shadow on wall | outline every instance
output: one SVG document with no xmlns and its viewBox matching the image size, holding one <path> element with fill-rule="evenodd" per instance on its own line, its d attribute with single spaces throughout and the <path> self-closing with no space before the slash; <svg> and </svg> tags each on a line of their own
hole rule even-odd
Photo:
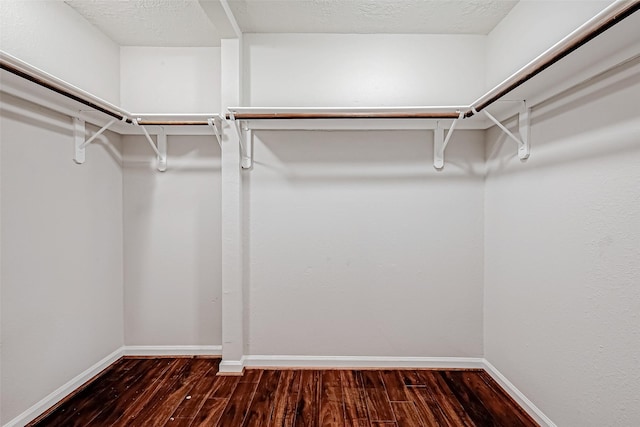
<svg viewBox="0 0 640 427">
<path fill-rule="evenodd" d="M 531 129 L 531 157 L 522 163 L 517 159 L 515 144 L 494 127 L 487 132 L 487 151 L 488 173 L 515 173 L 549 167 L 636 151 L 640 149 L 640 115 L 636 105 L 640 95 L 640 56 L 622 66 L 601 75 L 584 84 L 569 89 L 532 108 Z M 517 117 L 503 123 L 514 132 L 517 127 Z M 619 100 L 619 93 L 625 93 L 626 97 L 622 105 Z"/>
<path fill-rule="evenodd" d="M 281 175 L 291 182 L 311 182 L 320 181 L 325 183 L 349 181 L 353 182 L 406 181 L 425 180 L 442 178 L 451 179 L 465 179 L 482 177 L 484 173 L 483 162 L 484 149 L 482 131 L 456 131 L 447 150 L 444 171 L 436 171 L 433 166 L 433 131 L 399 131 L 255 131 L 254 136 L 254 164 Z"/>
<path fill-rule="evenodd" d="M 214 136 L 199 136 L 167 135 L 167 170 L 160 174 L 191 173 L 212 172 L 221 170 L 220 151 L 217 141 Z M 128 168 L 141 169 L 150 169 L 159 173 L 156 168 L 156 157 L 144 136 L 128 136 L 126 141 L 127 147 L 123 165 Z M 159 131 L 149 126 L 149 132 L 153 141 L 157 143 L 154 133 Z"/>
</svg>

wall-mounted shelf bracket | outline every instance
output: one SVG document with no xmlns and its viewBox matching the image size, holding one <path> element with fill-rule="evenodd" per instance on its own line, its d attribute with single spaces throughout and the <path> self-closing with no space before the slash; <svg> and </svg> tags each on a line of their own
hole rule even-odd
<svg viewBox="0 0 640 427">
<path fill-rule="evenodd" d="M 74 161 L 78 164 L 83 164 L 85 160 L 85 148 L 116 122 L 116 119 L 112 120 L 105 125 L 87 140 L 84 140 L 86 130 L 85 121 L 74 117 L 74 129 L 75 151 Z"/>
<path fill-rule="evenodd" d="M 220 129 L 221 129 L 221 123 L 220 119 L 213 118 L 209 118 L 207 121 L 208 125 L 212 128 L 214 134 L 219 144 L 220 148 L 222 148 L 222 137 Z"/>
<path fill-rule="evenodd" d="M 500 128 L 507 136 L 518 144 L 518 157 L 522 160 L 528 159 L 530 154 L 530 108 L 528 108 L 525 101 L 519 101 L 521 102 L 518 121 L 520 139 L 515 135 L 485 109 L 482 111 L 485 115 L 488 118 Z M 478 113 L 475 108 L 471 108 L 475 115 Z"/>
<path fill-rule="evenodd" d="M 153 150 L 157 157 L 157 169 L 161 172 L 166 171 L 167 167 L 167 138 L 163 128 L 157 135 L 157 146 L 153 141 L 145 127 L 139 124 L 140 118 L 132 120 L 135 125 L 141 128 L 149 144 Z"/>
<path fill-rule="evenodd" d="M 437 170 L 442 170 L 444 166 L 444 153 L 447 146 L 459 121 L 464 118 L 464 112 L 458 112 L 459 115 L 458 118 L 453 121 L 449 130 L 447 133 L 446 138 L 444 136 L 444 129 L 440 126 L 440 122 L 438 121 L 435 129 L 434 130 L 434 168 Z"/>
<path fill-rule="evenodd" d="M 241 154 L 241 165 L 242 169 L 251 169 L 253 165 L 253 133 L 246 123 L 243 124 L 241 120 L 236 120 L 235 114 L 233 112 L 229 112 L 229 119 L 234 122 L 239 139 Z"/>
<path fill-rule="evenodd" d="M 243 126 L 243 133 L 244 137 L 241 136 L 241 167 L 244 169 L 248 169 L 252 168 L 253 164 L 253 131 L 247 126 Z"/>
</svg>

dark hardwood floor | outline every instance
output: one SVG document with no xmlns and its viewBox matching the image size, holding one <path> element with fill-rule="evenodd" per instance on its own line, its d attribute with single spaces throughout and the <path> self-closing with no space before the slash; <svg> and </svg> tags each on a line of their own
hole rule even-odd
<svg viewBox="0 0 640 427">
<path fill-rule="evenodd" d="M 347 426 L 352 427 L 455 426 L 536 426 L 529 416 L 517 406 L 487 373 L 481 370 L 247 370 L 242 377 L 216 376 L 219 360 L 208 358 L 170 358 L 148 359 L 125 358 L 118 361 L 97 378 L 29 426 L 171 426 L 182 427 L 209 426 L 250 427 L 267 426 Z"/>
</svg>

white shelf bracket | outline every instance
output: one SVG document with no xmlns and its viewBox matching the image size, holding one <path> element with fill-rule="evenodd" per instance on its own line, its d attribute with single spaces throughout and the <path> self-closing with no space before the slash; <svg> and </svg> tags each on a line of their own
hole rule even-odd
<svg viewBox="0 0 640 427">
<path fill-rule="evenodd" d="M 442 170 L 444 166 L 444 156 L 445 150 L 454 132 L 459 121 L 464 118 L 464 112 L 458 112 L 459 115 L 458 118 L 453 121 L 449 130 L 447 133 L 446 138 L 444 136 L 444 129 L 440 126 L 440 122 L 438 122 L 434 131 L 434 168 L 437 170 Z"/>
<path fill-rule="evenodd" d="M 157 158 L 157 167 L 160 172 L 166 171 L 167 167 L 167 136 L 163 127 L 157 135 L 157 147 L 160 154 Z"/>
<path fill-rule="evenodd" d="M 166 134 L 163 129 L 158 133 L 157 137 L 158 145 L 156 146 L 145 127 L 138 124 L 140 119 L 132 119 L 134 125 L 139 126 L 142 130 L 150 146 L 156 155 L 157 157 L 157 169 L 161 172 L 166 171 L 167 167 L 167 141 Z"/>
<path fill-rule="evenodd" d="M 530 157 L 530 117 L 531 109 L 527 107 L 526 101 L 522 101 L 520 106 L 519 119 L 519 132 L 522 144 L 519 148 L 518 154 L 520 159 L 524 160 Z"/>
<path fill-rule="evenodd" d="M 75 154 L 74 161 L 78 164 L 84 163 L 85 159 L 85 151 L 86 147 L 113 125 L 117 120 L 113 119 L 105 125 L 87 140 L 84 140 L 86 130 L 85 125 L 85 121 L 74 117 Z M 126 117 L 122 117 L 122 121 L 126 121 Z"/>
<path fill-rule="evenodd" d="M 252 158 L 253 150 L 253 131 L 249 127 L 245 125 L 242 133 L 240 137 L 241 145 L 241 167 L 244 169 L 251 169 L 253 165 L 253 156 Z"/>
<path fill-rule="evenodd" d="M 444 130 L 441 126 L 439 121 L 438 121 L 434 130 L 434 168 L 438 170 L 442 169 L 444 165 Z"/>
<path fill-rule="evenodd" d="M 519 129 L 520 139 L 515 135 L 485 109 L 481 111 L 511 139 L 518 144 L 518 157 L 522 160 L 529 158 L 530 152 L 530 110 L 523 100 L 519 113 Z M 478 113 L 475 108 L 471 108 L 474 114 Z"/>
<path fill-rule="evenodd" d="M 85 159 L 85 151 L 86 147 L 113 125 L 117 120 L 114 119 L 110 121 L 88 139 L 84 141 L 85 131 L 86 133 L 85 121 L 74 117 L 75 154 L 74 161 L 78 164 L 84 163 Z M 123 116 L 122 121 L 126 122 L 127 118 Z"/>
<path fill-rule="evenodd" d="M 245 122 L 243 126 L 240 120 L 236 120 L 234 112 L 230 111 L 229 116 L 230 120 L 234 122 L 239 139 L 241 154 L 241 169 L 251 169 L 253 165 L 253 132 Z"/>
<path fill-rule="evenodd" d="M 219 144 L 220 148 L 222 148 L 222 136 L 220 130 L 220 121 L 215 119 L 216 118 L 209 118 L 207 121 L 209 126 L 211 127 L 216 138 Z"/>
<path fill-rule="evenodd" d="M 85 139 L 85 121 L 75 117 L 73 118 L 74 140 L 75 149 L 74 162 L 77 164 L 83 164 L 85 161 L 85 149 L 84 145 Z"/>
</svg>

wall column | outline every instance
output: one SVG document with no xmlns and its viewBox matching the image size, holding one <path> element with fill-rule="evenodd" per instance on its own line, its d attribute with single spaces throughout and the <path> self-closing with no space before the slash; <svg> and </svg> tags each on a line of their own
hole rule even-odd
<svg viewBox="0 0 640 427">
<path fill-rule="evenodd" d="M 243 355 L 244 344 L 243 309 L 243 293 L 242 200 L 242 183 L 239 135 L 234 124 L 231 122 L 223 128 L 222 159 L 222 201 L 221 205 L 222 229 L 222 338 L 223 342 L 222 359 L 219 370 L 219 374 L 241 374 L 244 368 Z M 227 106 L 241 106 L 242 69 L 241 65 L 242 53 L 242 40 L 237 39 L 222 39 L 221 44 L 221 75 L 222 113 L 226 113 Z"/>
</svg>

